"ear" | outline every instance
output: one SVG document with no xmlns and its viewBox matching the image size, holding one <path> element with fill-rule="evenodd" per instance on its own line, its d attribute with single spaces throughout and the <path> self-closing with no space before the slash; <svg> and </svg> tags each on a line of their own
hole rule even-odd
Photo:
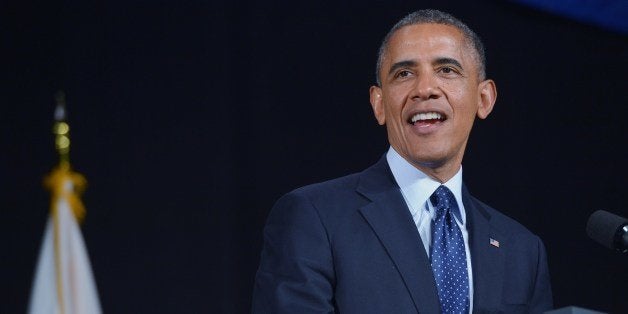
<svg viewBox="0 0 628 314">
<path fill-rule="evenodd" d="M 382 89 L 377 86 L 371 86 L 369 91 L 370 95 L 370 101 L 375 117 L 380 125 L 385 125 L 385 112 L 382 100 Z"/>
<path fill-rule="evenodd" d="M 481 82 L 479 88 L 479 93 L 477 117 L 481 119 L 485 119 L 490 114 L 493 109 L 496 100 L 497 94 L 496 86 L 494 80 L 486 80 Z"/>
</svg>

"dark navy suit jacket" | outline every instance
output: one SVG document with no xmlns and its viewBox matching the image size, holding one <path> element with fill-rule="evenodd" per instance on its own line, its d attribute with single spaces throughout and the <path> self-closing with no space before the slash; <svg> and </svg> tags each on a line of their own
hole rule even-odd
<svg viewBox="0 0 628 314">
<path fill-rule="evenodd" d="M 264 230 L 264 245 L 253 292 L 253 313 L 440 313 L 440 308 L 430 263 L 411 215 L 384 156 L 378 163 L 362 172 L 333 180 L 300 188 L 285 195 L 273 207 Z M 518 223 L 477 200 L 463 187 L 462 195 L 466 213 L 473 275 L 474 313 L 540 313 L 552 308 L 552 297 L 544 247 L 540 239 Z M 499 241 L 499 247 L 490 243 L 490 238 Z"/>
</svg>

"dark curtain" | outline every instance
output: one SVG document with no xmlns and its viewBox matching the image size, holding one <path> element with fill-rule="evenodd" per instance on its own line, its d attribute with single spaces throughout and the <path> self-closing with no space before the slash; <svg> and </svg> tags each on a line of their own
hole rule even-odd
<svg viewBox="0 0 628 314">
<path fill-rule="evenodd" d="M 88 211 L 83 231 L 105 313 L 248 313 L 252 287 L 261 248 L 263 223 L 275 200 L 293 188 L 362 170 L 377 160 L 388 149 L 385 132 L 372 117 L 367 90 L 374 81 L 375 56 L 381 38 L 398 19 L 414 9 L 432 7 L 448 11 L 467 22 L 486 41 L 489 76 L 497 81 L 499 97 L 490 119 L 476 123 L 464 160 L 464 178 L 472 194 L 526 225 L 544 240 L 548 251 L 556 306 L 575 305 L 613 313 L 628 312 L 628 257 L 603 248 L 587 238 L 584 231 L 588 215 L 599 208 L 627 217 L 627 109 L 628 36 L 502 1 L 351 1 L 340 3 L 305 1 L 232 2 L 230 1 L 165 1 L 51 1 L 39 3 L 24 1 L 0 4 L 2 36 L 0 189 L 0 288 L 0 313 L 24 313 L 49 207 L 49 198 L 40 181 L 56 162 L 51 131 L 54 110 L 53 95 L 59 89 L 66 91 L 72 142 L 71 160 L 75 169 L 86 176 L 90 185 L 83 198 Z"/>
</svg>

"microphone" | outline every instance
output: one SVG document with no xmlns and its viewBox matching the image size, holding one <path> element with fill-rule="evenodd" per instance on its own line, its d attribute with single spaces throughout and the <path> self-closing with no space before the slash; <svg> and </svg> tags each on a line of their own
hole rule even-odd
<svg viewBox="0 0 628 314">
<path fill-rule="evenodd" d="M 602 210 L 598 210 L 589 217 L 586 228 L 586 231 L 589 237 L 600 244 L 608 248 L 624 253 L 628 252 L 628 219 Z"/>
</svg>

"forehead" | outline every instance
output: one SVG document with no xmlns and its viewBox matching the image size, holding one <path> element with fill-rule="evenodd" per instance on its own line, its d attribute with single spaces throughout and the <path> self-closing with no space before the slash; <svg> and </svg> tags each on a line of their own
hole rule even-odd
<svg viewBox="0 0 628 314">
<path fill-rule="evenodd" d="M 399 29 L 390 37 L 385 53 L 384 64 L 392 62 L 396 62 L 402 59 L 413 60 L 417 59 L 445 57 L 454 58 L 461 62 L 469 62 L 472 55 L 472 48 L 468 41 L 460 30 L 453 26 L 443 24 L 427 23 L 406 26 Z"/>
</svg>

